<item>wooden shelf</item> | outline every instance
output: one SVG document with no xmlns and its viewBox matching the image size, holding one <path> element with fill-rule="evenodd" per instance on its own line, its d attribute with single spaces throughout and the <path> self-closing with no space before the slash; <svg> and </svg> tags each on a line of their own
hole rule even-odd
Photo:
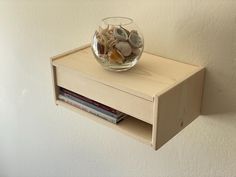
<svg viewBox="0 0 236 177">
<path fill-rule="evenodd" d="M 201 101 L 205 68 L 182 63 L 167 59 L 144 52 L 139 62 L 135 67 L 128 71 L 119 73 L 104 70 L 96 61 L 88 45 L 62 54 L 54 57 L 51 59 L 56 104 L 75 110 L 89 118 L 109 127 L 122 132 L 140 141 L 150 145 L 155 149 L 159 148 L 186 126 L 200 114 Z M 63 102 L 58 99 L 58 91 L 59 87 L 63 87 L 74 92 L 116 109 L 129 115 L 131 115 L 117 125 L 113 124 Z"/>
</svg>

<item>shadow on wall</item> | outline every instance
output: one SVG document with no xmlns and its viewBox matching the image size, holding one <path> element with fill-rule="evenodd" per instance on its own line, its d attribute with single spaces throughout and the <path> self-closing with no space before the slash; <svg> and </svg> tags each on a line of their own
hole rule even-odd
<svg viewBox="0 0 236 177">
<path fill-rule="evenodd" d="M 183 12 L 182 8 L 176 5 L 174 11 L 177 16 L 171 16 L 171 18 L 166 18 L 165 23 L 157 21 L 154 27 L 146 31 L 149 38 L 150 41 L 159 41 L 160 44 L 147 46 L 154 53 L 153 51 L 158 50 L 158 55 L 160 55 L 187 63 L 204 66 L 206 67 L 205 87 L 203 96 L 202 113 L 206 115 L 213 114 L 218 114 L 228 112 L 236 112 L 236 13 L 236 1 L 231 3 L 209 3 L 211 6 L 210 10 L 205 4 L 196 4 L 197 7 L 190 9 L 186 9 L 187 12 Z M 154 37 L 148 35 L 152 32 L 149 30 L 157 31 L 156 39 L 151 39 Z M 164 31 L 159 30 L 156 26 L 160 26 L 163 23 L 162 27 L 168 30 Z M 159 37 L 164 35 L 166 38 Z"/>
<path fill-rule="evenodd" d="M 218 114 L 228 112 L 236 112 L 236 33 L 236 16 L 234 12 L 236 9 L 229 6 L 217 10 L 217 15 L 214 13 L 201 13 L 201 12 L 193 17 L 183 17 L 183 21 L 178 24 L 175 39 L 175 44 L 179 44 L 179 51 L 185 52 L 186 51 L 191 51 L 188 55 L 193 57 L 193 64 L 201 65 L 206 67 L 206 72 L 204 92 L 203 97 L 202 114 L 208 115 L 211 114 Z M 185 62 L 189 62 L 186 57 Z"/>
<path fill-rule="evenodd" d="M 216 114 L 221 114 L 231 112 L 236 112 L 236 96 L 235 91 L 232 89 L 235 88 L 235 83 L 224 85 L 224 81 L 226 80 L 233 79 L 234 81 L 235 82 L 236 76 L 235 74 L 232 74 L 231 78 L 221 78 L 221 80 L 217 77 L 219 73 L 210 67 L 206 66 L 207 70 L 206 71 L 205 84 L 203 97 L 202 108 L 202 113 L 203 115 Z M 227 85 L 233 88 L 228 88 L 224 87 Z"/>
</svg>

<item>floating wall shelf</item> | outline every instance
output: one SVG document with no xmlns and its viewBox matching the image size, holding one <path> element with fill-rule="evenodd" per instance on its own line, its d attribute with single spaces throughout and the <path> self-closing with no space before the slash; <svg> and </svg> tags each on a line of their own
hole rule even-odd
<svg viewBox="0 0 236 177">
<path fill-rule="evenodd" d="M 204 76 L 204 68 L 183 63 L 153 55 L 145 52 L 142 55 L 141 59 L 137 65 L 129 71 L 117 73 L 104 70 L 95 60 L 89 45 L 82 47 L 54 57 L 51 59 L 56 104 L 69 108 L 97 122 L 105 125 L 113 129 L 117 130 L 153 147 L 155 150 L 159 148 L 185 127 L 197 117 L 200 113 Z M 74 107 L 69 104 L 58 99 L 59 93 L 59 87 L 62 87 L 125 113 L 129 115 L 124 120 L 117 124 L 113 124 L 96 116 Z"/>
</svg>

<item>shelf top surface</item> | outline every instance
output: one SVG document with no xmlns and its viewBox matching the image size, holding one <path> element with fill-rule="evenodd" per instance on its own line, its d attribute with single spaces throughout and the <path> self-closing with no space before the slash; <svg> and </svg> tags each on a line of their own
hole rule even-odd
<svg viewBox="0 0 236 177">
<path fill-rule="evenodd" d="M 170 88 L 202 69 L 202 67 L 195 66 L 187 64 L 164 58 L 144 52 L 143 53 L 138 64 L 131 69 L 127 71 L 123 72 L 113 72 L 105 70 L 102 68 L 93 55 L 90 47 L 86 47 L 54 57 L 52 62 L 54 66 L 60 67 L 64 67 L 72 69 L 77 71 L 83 76 L 101 83 L 118 89 L 129 93 L 143 98 L 152 101 L 155 95 L 159 95 Z"/>
</svg>

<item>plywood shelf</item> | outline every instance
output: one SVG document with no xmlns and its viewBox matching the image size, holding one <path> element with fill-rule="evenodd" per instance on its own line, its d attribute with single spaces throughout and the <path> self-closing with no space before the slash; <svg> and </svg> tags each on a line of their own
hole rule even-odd
<svg viewBox="0 0 236 177">
<path fill-rule="evenodd" d="M 142 142 L 150 145 L 155 149 L 159 148 L 186 126 L 200 114 L 201 101 L 204 76 L 204 68 L 199 66 L 195 66 L 174 61 L 174 60 L 167 59 L 144 52 L 138 64 L 129 71 L 120 73 L 112 72 L 104 70 L 96 61 L 91 51 L 90 46 L 84 46 L 54 57 L 53 56 L 51 61 L 54 85 L 55 99 L 57 104 L 74 110 L 93 120 L 130 136 Z M 58 87 L 62 87 L 106 105 L 125 113 L 131 115 L 116 125 L 108 122 L 59 100 L 58 99 Z"/>
</svg>

